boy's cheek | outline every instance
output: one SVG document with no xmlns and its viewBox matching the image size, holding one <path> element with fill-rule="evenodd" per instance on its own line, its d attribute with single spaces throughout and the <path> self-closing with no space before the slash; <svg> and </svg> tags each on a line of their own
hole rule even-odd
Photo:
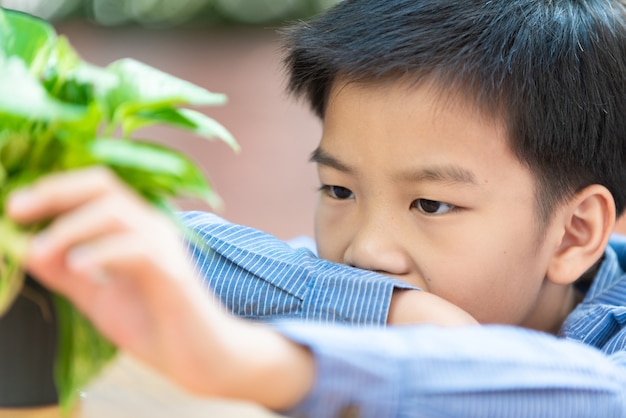
<svg viewBox="0 0 626 418">
<path fill-rule="evenodd" d="M 333 236 L 329 236 L 329 234 L 316 228 L 316 240 L 317 250 L 319 258 L 338 263 L 343 263 L 343 252 L 341 249 L 342 247 L 340 239 L 333 239 Z"/>
<path fill-rule="evenodd" d="M 334 262 L 342 262 L 343 258 L 341 249 L 347 238 L 347 233 L 346 229 L 347 225 L 345 213 L 335 208 L 329 208 L 327 204 L 323 201 L 326 197 L 320 197 L 320 201 L 316 209 L 315 216 L 315 224 L 314 228 L 315 234 L 315 238 L 319 257 Z"/>
</svg>

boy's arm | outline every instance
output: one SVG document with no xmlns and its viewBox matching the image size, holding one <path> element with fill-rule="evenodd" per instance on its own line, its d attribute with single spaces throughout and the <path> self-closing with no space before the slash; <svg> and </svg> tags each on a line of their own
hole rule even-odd
<svg viewBox="0 0 626 418">
<path fill-rule="evenodd" d="M 609 356 L 586 345 L 519 328 L 499 326 L 477 326 L 450 328 L 427 326 L 406 326 L 383 329 L 357 329 L 350 327 L 286 324 L 276 326 L 283 335 L 310 348 L 315 356 L 317 379 L 313 389 L 302 403 L 287 412 L 288 416 L 325 417 L 342 416 L 340 412 L 350 410 L 360 417 L 528 417 L 626 417 L 626 343 L 623 338 L 621 350 Z"/>
<path fill-rule="evenodd" d="M 6 206 L 7 215 L 15 221 L 28 224 L 53 219 L 47 227 L 30 240 L 25 251 L 25 266 L 32 276 L 54 291 L 66 297 L 114 344 L 186 388 L 199 394 L 247 399 L 274 408 L 290 407 L 307 392 L 313 379 L 313 361 L 309 350 L 262 326 L 245 321 L 228 314 L 208 297 L 188 259 L 188 255 L 180 244 L 180 229 L 165 215 L 152 207 L 125 186 L 107 169 L 89 169 L 48 176 L 31 187 L 11 195 Z"/>
<path fill-rule="evenodd" d="M 611 347 L 619 352 L 608 358 L 592 348 L 546 335 L 511 328 L 471 326 L 445 329 L 429 326 L 404 326 L 385 329 L 276 323 L 274 329 L 232 317 L 207 299 L 184 250 L 179 245 L 179 232 L 170 221 L 120 186 L 109 173 L 97 170 L 51 177 L 8 201 L 7 210 L 14 220 L 28 222 L 55 217 L 51 225 L 28 246 L 27 268 L 46 285 L 68 297 L 114 343 L 186 387 L 200 394 L 245 399 L 302 416 L 337 416 L 341 412 L 359 410 L 362 417 L 425 416 L 534 416 L 594 416 L 613 417 L 624 416 L 626 396 L 624 334 Z"/>
<path fill-rule="evenodd" d="M 230 223 L 208 212 L 185 212 L 180 214 L 180 219 L 195 235 L 188 240 L 188 249 L 203 281 L 231 312 L 245 318 L 265 321 L 282 318 L 299 319 L 316 322 L 382 326 L 386 324 L 422 323 L 426 322 L 448 325 L 464 324 L 474 322 L 468 314 L 435 296 L 402 282 L 376 273 L 322 260 L 305 249 L 295 250 L 279 239 L 256 229 Z"/>
</svg>

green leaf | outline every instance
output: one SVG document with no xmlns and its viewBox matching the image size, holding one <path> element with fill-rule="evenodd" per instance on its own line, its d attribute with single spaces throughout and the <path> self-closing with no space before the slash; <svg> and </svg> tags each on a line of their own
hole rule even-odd
<svg viewBox="0 0 626 418">
<path fill-rule="evenodd" d="M 55 378 L 61 409 L 65 416 L 68 416 L 82 389 L 87 385 L 92 377 L 99 373 L 106 364 L 113 358 L 117 351 L 115 347 L 98 333 L 87 319 L 76 310 L 74 306 L 61 296 L 55 294 L 54 298 L 55 308 L 59 326 L 57 359 L 55 365 Z"/>
<path fill-rule="evenodd" d="M 134 131 L 140 128 L 156 124 L 162 124 L 180 128 L 193 132 L 202 137 L 209 139 L 219 138 L 226 143 L 236 152 L 241 149 L 230 132 L 215 120 L 198 111 L 186 109 L 162 108 L 160 109 L 149 109 L 137 112 L 134 116 L 125 118 L 123 128 L 125 135 L 129 135 Z"/>
<path fill-rule="evenodd" d="M 211 205 L 220 206 L 220 202 L 203 174 L 194 163 L 182 154 L 166 147 L 154 143 L 148 142 L 106 138 L 97 138 L 91 145 L 90 150 L 92 158 L 99 163 L 112 167 L 118 175 L 138 191 L 148 198 L 157 197 L 193 197 L 201 199 Z"/>
<path fill-rule="evenodd" d="M 120 60 L 103 69 L 83 61 L 65 37 L 57 35 L 50 24 L 38 18 L 0 8 L 0 161 L 0 316 L 8 309 L 23 286 L 24 275 L 21 267 L 28 234 L 41 230 L 46 222 L 25 226 L 14 225 L 3 216 L 6 198 L 10 192 L 52 172 L 99 164 L 109 166 L 132 188 L 142 195 L 153 205 L 169 214 L 174 214 L 168 198 L 189 196 L 201 198 L 217 209 L 221 202 L 202 172 L 194 163 L 178 152 L 157 144 L 130 140 L 130 134 L 142 127 L 160 123 L 187 130 L 207 138 L 219 137 L 238 151 L 238 146 L 230 133 L 215 121 L 195 110 L 177 108 L 182 105 L 200 106 L 225 104 L 226 96 L 215 93 L 131 59 Z M 79 391 L 114 356 L 115 350 L 69 302 L 59 296 L 54 296 L 59 328 L 59 347 L 57 351 L 56 372 L 57 387 L 63 411 L 67 414 L 77 398 Z M 128 138 L 123 140 L 111 138 L 121 127 Z"/>
<path fill-rule="evenodd" d="M 26 132 L 16 132 L 9 129 L 0 131 L 0 166 L 4 169 L 6 174 L 19 169 L 23 165 L 24 159 L 29 149 L 29 138 Z M 0 184 L 0 185 L 4 182 L 4 178 Z"/>
<path fill-rule="evenodd" d="M 53 28 L 45 21 L 21 12 L 11 11 L 0 8 L 0 49 L 4 55 L 9 57 L 13 56 L 18 57 L 22 60 L 28 68 L 32 69 L 35 74 L 39 74 L 45 65 L 49 51 L 56 39 L 56 34 Z"/>
<path fill-rule="evenodd" d="M 180 109 L 179 113 L 196 126 L 191 130 L 198 135 L 210 139 L 217 137 L 226 143 L 236 152 L 237 152 L 241 149 L 230 132 L 220 124 L 202 113 L 189 109 Z"/>
<path fill-rule="evenodd" d="M 106 68 L 118 76 L 120 81 L 118 86 L 106 92 L 106 100 L 115 120 L 120 120 L 127 115 L 131 115 L 147 108 L 162 108 L 177 105 L 220 105 L 226 103 L 226 95 L 211 92 L 194 84 L 161 71 L 135 60 L 127 58 L 116 61 Z"/>
<path fill-rule="evenodd" d="M 165 108 L 153 109 L 147 109 L 139 111 L 135 114 L 130 116 L 126 116 L 123 121 L 123 132 L 125 137 L 130 137 L 133 132 L 141 128 L 157 124 L 161 124 L 179 127 L 186 129 L 194 129 L 195 125 L 186 118 L 182 116 L 178 110 L 170 107 Z"/>
<path fill-rule="evenodd" d="M 51 97 L 36 77 L 29 72 L 22 60 L 16 57 L 7 57 L 0 55 L 0 122 L 3 114 L 21 117 L 28 121 L 37 120 L 45 121 L 56 120 L 73 120 L 81 118 L 84 114 L 86 109 L 82 106 L 64 103 Z"/>
<path fill-rule="evenodd" d="M 3 262 L 0 266 L 0 318 L 8 311 L 15 301 L 23 287 L 24 281 L 24 273 L 20 266 L 19 261 L 12 257 L 5 254 Z"/>
<path fill-rule="evenodd" d="M 0 317 L 2 317 L 11 306 L 21 291 L 24 281 L 24 275 L 21 267 L 26 251 L 27 241 L 26 234 L 18 229 L 18 227 L 6 218 L 0 216 L 0 255 L 3 261 L 0 265 Z"/>
<path fill-rule="evenodd" d="M 87 104 L 94 101 L 105 108 L 107 104 L 102 99 L 108 91 L 116 87 L 119 83 L 118 76 L 109 70 L 83 62 L 64 36 L 60 36 L 53 48 L 50 56 L 49 65 L 44 75 L 44 84 L 52 96 L 60 100 L 72 103 Z"/>
</svg>

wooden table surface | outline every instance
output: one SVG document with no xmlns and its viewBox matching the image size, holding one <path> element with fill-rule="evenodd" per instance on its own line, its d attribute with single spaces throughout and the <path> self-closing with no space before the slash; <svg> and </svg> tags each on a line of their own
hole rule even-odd
<svg viewBox="0 0 626 418">
<path fill-rule="evenodd" d="M 70 418 L 195 418 L 200 417 L 223 418 L 278 418 L 282 417 L 255 405 L 217 399 L 206 399 L 192 396 L 128 357 L 122 355 L 107 368 L 84 392 L 80 403 Z M 57 407 L 47 407 L 32 409 L 0 409 L 0 418 L 64 418 Z"/>
</svg>

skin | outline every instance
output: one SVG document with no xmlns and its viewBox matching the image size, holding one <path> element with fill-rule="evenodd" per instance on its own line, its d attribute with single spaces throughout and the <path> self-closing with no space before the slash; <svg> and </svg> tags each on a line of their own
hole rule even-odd
<svg viewBox="0 0 626 418">
<path fill-rule="evenodd" d="M 574 305 L 570 284 L 602 255 L 616 214 L 610 193 L 602 186 L 592 185 L 556 211 L 540 240 L 534 214 L 534 183 L 531 175 L 508 151 L 502 126 L 473 112 L 461 101 L 439 102 L 429 88 L 392 85 L 377 87 L 346 85 L 333 90 L 324 123 L 324 136 L 316 156 L 323 186 L 315 223 L 320 254 L 323 258 L 379 272 L 417 285 L 427 291 L 405 291 L 394 294 L 388 320 L 392 323 L 428 323 L 453 326 L 484 322 L 500 322 L 554 330 Z M 315 382 L 315 362 L 310 351 L 268 328 L 233 317 L 207 295 L 181 244 L 179 231 L 171 220 L 148 205 L 106 169 L 92 168 L 49 176 L 9 196 L 5 213 L 16 222 L 26 224 L 51 219 L 48 227 L 29 242 L 24 267 L 49 288 L 66 296 L 114 344 L 196 394 L 244 399 L 275 409 L 291 408 L 305 397 Z M 443 213 L 428 214 L 425 207 Z"/>
<path fill-rule="evenodd" d="M 626 217 L 622 216 L 623 217 L 620 217 L 615 227 L 615 232 L 621 234 L 626 235 Z"/>
<path fill-rule="evenodd" d="M 96 168 L 46 177 L 31 187 L 12 194 L 7 203 L 7 213 L 17 222 L 28 223 L 43 219 L 56 218 L 49 227 L 31 240 L 26 259 L 26 268 L 47 287 L 64 295 L 91 320 L 101 333 L 117 346 L 189 390 L 201 395 L 246 399 L 278 410 L 291 406 L 306 394 L 313 382 L 314 363 L 307 349 L 291 342 L 267 328 L 249 323 L 227 314 L 207 296 L 181 245 L 179 230 L 172 221 L 148 205 L 105 169 Z"/>
<path fill-rule="evenodd" d="M 293 342 L 265 326 L 245 321 L 228 314 L 213 298 L 209 298 L 181 243 L 180 232 L 172 220 L 147 204 L 105 168 L 90 168 L 73 172 L 51 175 L 26 188 L 12 193 L 7 200 L 6 214 L 15 221 L 24 224 L 53 219 L 49 226 L 29 241 L 24 267 L 45 286 L 67 297 L 112 343 L 190 391 L 202 396 L 243 399 L 277 410 L 290 408 L 303 399 L 315 382 L 315 362 L 308 349 Z M 475 323 L 466 313 L 435 296 L 422 292 L 414 292 L 410 298 L 400 298 L 418 306 L 410 315 L 399 315 L 407 321 L 452 326 Z"/>
<path fill-rule="evenodd" d="M 441 101 L 439 92 L 427 84 L 411 88 L 401 83 L 371 85 L 348 83 L 333 89 L 325 115 L 323 137 L 311 160 L 317 163 L 321 189 L 316 215 L 316 240 L 320 257 L 336 262 L 378 272 L 411 283 L 460 307 L 482 323 L 499 323 L 519 325 L 550 331 L 561 322 L 573 306 L 570 286 L 556 285 L 545 277 L 552 256 L 560 244 L 557 225 L 548 225 L 545 237 L 540 235 L 536 215 L 535 182 L 532 173 L 513 155 L 508 146 L 504 127 L 496 121 L 484 117 L 461 99 L 453 97 Z"/>
</svg>

